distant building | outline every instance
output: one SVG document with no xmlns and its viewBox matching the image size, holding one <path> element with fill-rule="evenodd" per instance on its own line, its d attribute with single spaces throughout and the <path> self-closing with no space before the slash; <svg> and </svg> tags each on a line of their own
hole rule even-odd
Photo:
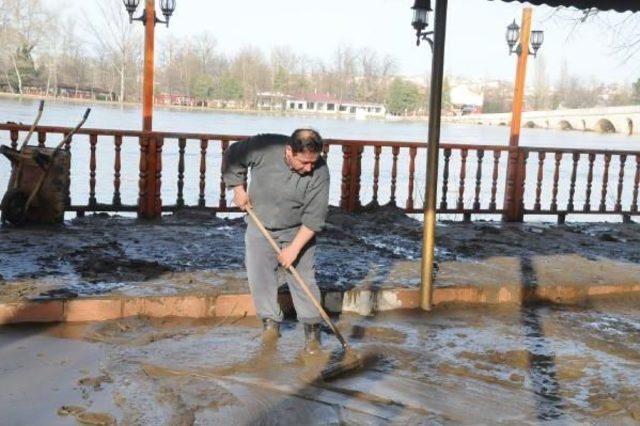
<svg viewBox="0 0 640 426">
<path fill-rule="evenodd" d="M 256 96 L 256 109 L 261 110 L 272 110 L 281 111 L 286 109 L 287 103 L 291 96 L 278 92 L 259 92 Z"/>
<path fill-rule="evenodd" d="M 328 114 L 345 115 L 353 115 L 357 118 L 374 117 L 384 117 L 386 114 L 386 109 L 383 104 L 348 101 L 340 100 L 329 94 L 299 94 L 290 96 L 286 101 L 285 110 L 294 112 L 312 112 Z"/>
<path fill-rule="evenodd" d="M 118 98 L 116 94 L 107 90 L 94 87 L 62 84 L 58 84 L 58 86 L 50 86 L 47 94 L 47 87 L 37 86 L 30 86 L 26 85 L 22 87 L 22 93 L 26 94 L 42 96 L 49 96 L 79 99 L 88 99 L 108 101 L 117 101 Z M 10 89 L 8 85 L 4 86 L 0 85 L 0 89 Z"/>
<path fill-rule="evenodd" d="M 481 112 L 482 106 L 484 101 L 484 97 L 482 91 L 477 91 L 473 88 L 465 84 L 459 84 L 457 85 L 452 85 L 450 91 L 450 101 L 453 109 L 460 115 L 464 115 Z"/>
<path fill-rule="evenodd" d="M 194 97 L 180 94 L 175 94 L 161 93 L 154 96 L 155 104 L 160 105 L 186 106 L 196 106 L 196 100 Z"/>
<path fill-rule="evenodd" d="M 208 99 L 207 102 L 207 106 L 211 108 L 224 109 L 250 109 L 250 105 L 249 105 L 242 100 L 238 99 Z"/>
</svg>

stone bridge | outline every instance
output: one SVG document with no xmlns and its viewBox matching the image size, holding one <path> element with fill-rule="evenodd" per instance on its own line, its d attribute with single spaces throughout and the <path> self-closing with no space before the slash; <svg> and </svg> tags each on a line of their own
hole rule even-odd
<svg viewBox="0 0 640 426">
<path fill-rule="evenodd" d="M 566 130 L 594 131 L 604 133 L 620 133 L 630 135 L 640 133 L 640 105 L 633 106 L 606 107 L 583 109 L 567 109 L 548 111 L 531 111 L 523 112 L 522 121 L 522 126 L 532 128 L 542 128 Z M 462 123 L 503 126 L 510 126 L 511 113 L 497 113 L 495 114 L 474 114 L 462 116 L 455 116 L 443 117 L 443 121 L 454 123 Z"/>
</svg>

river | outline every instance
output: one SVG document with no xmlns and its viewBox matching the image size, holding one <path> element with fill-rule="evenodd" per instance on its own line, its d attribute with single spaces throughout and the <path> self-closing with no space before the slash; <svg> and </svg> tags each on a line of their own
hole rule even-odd
<svg viewBox="0 0 640 426">
<path fill-rule="evenodd" d="M 311 126 L 319 131 L 325 138 L 424 142 L 427 137 L 427 122 L 388 121 L 306 115 L 276 115 L 269 113 L 243 113 L 174 108 L 156 108 L 154 115 L 154 130 L 167 131 L 246 135 L 269 132 L 288 133 L 298 127 Z M 49 100 L 46 104 L 40 124 L 71 127 L 79 120 L 85 108 L 91 106 L 92 112 L 84 127 L 135 130 L 141 126 L 141 106 L 122 106 L 100 103 L 89 104 Z M 520 146 L 637 150 L 640 146 L 637 136 L 539 129 L 522 129 Z M 509 127 L 450 124 L 442 124 L 441 142 L 486 145 L 506 145 L 509 137 Z M 80 136 L 74 139 L 71 193 L 73 204 L 81 204 L 88 194 L 88 148 Z M 137 164 L 138 148 L 135 140 L 126 138 L 122 151 L 122 197 L 124 203 L 135 203 L 137 195 Z M 97 194 L 98 202 L 110 202 L 112 194 L 113 158 L 112 142 L 98 145 Z M 0 121 L 31 123 L 37 110 L 37 99 L 0 98 Z M 163 201 L 173 205 L 177 192 L 177 144 L 173 141 L 166 141 L 163 158 Z M 196 204 L 198 192 L 199 148 L 196 141 L 190 141 L 187 150 L 185 180 L 185 200 L 190 204 Z M 212 144 L 207 157 L 208 169 L 217 171 L 207 175 L 207 205 L 215 205 L 218 197 L 217 184 L 219 165 L 219 147 Z M 366 150 L 363 158 L 362 199 L 365 203 L 371 199 L 372 157 Z M 333 177 L 331 201 L 334 205 L 339 199 L 340 154 L 336 149 L 330 154 L 329 163 Z M 390 153 L 383 151 L 380 180 L 380 201 L 389 200 L 389 184 Z M 423 149 L 416 160 L 416 181 L 414 197 L 417 205 L 422 202 L 425 162 Z M 406 153 L 401 152 L 399 166 L 397 198 L 402 205 L 407 197 Z M 457 165 L 460 159 L 452 156 L 448 198 L 450 206 L 456 201 L 458 186 Z M 465 204 L 473 202 L 473 187 L 475 172 L 475 156 L 470 156 L 467 169 Z M 490 194 L 489 181 L 485 178 L 490 176 L 491 158 L 487 156 L 483 165 L 484 180 L 481 197 L 485 205 Z M 5 188 L 10 170 L 8 161 L 0 162 L 0 188 Z M 635 160 L 627 162 L 625 170 L 626 179 L 632 179 Z M 544 175 L 549 176 L 553 173 L 553 158 L 547 158 Z M 548 198 L 551 180 L 547 178 L 543 188 L 543 199 Z M 596 176 L 592 204 L 597 205 L 599 193 Z M 612 162 L 610 174 L 614 185 L 618 164 Z M 586 161 L 582 161 L 578 173 L 578 182 L 585 174 Z M 567 157 L 563 162 L 562 180 L 570 167 Z M 566 197 L 562 187 L 557 199 L 561 207 Z M 504 175 L 498 181 L 498 199 L 500 201 Z M 0 143 L 9 144 L 8 132 L 0 136 Z M 535 173 L 536 161 L 529 161 L 529 173 Z M 584 202 L 580 197 L 579 187 L 576 193 L 576 203 Z M 613 185 L 608 198 L 616 191 Z M 50 147 L 57 139 L 47 142 Z M 532 178 L 527 184 L 536 184 Z M 503 154 L 501 168 L 505 159 Z"/>
</svg>

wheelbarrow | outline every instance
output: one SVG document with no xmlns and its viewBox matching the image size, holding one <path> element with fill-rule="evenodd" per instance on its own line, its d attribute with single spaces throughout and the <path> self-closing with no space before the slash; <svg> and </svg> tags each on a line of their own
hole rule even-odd
<svg viewBox="0 0 640 426">
<path fill-rule="evenodd" d="M 71 132 L 67 134 L 58 145 L 53 148 L 27 145 L 41 117 L 45 101 L 41 101 L 39 107 L 37 116 L 20 148 L 16 149 L 4 145 L 0 147 L 0 152 L 10 160 L 12 166 L 12 170 L 7 190 L 0 203 L 2 224 L 8 222 L 15 225 L 21 225 L 27 223 L 54 223 L 63 221 L 69 182 L 68 178 L 70 166 L 70 152 L 62 148 L 86 121 L 90 113 L 90 107 L 86 110 L 81 120 Z"/>
</svg>

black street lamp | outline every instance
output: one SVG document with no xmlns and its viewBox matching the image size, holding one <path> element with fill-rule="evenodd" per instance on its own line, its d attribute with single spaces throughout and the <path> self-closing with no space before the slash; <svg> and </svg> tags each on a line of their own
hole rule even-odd
<svg viewBox="0 0 640 426">
<path fill-rule="evenodd" d="M 161 10 L 165 18 L 167 26 L 168 26 L 169 20 L 175 9 L 176 4 L 176 0 L 161 0 L 160 2 L 161 8 Z"/>
<path fill-rule="evenodd" d="M 430 0 L 416 0 L 412 8 L 414 12 L 412 23 L 413 28 L 416 30 L 416 45 L 419 46 L 422 39 L 428 42 L 433 50 L 433 41 L 428 37 L 433 34 L 433 31 L 423 31 L 428 25 L 428 15 L 432 10 Z"/>
<path fill-rule="evenodd" d="M 133 20 L 133 14 L 136 10 L 139 4 L 139 0 L 123 0 L 124 5 L 130 17 L 130 22 L 134 21 Z"/>
<path fill-rule="evenodd" d="M 531 45 L 533 50 L 533 54 L 535 58 L 538 49 L 540 48 L 544 41 L 544 32 L 540 30 L 535 30 L 531 31 Z"/>
<path fill-rule="evenodd" d="M 505 37 L 509 48 L 509 54 L 516 53 L 519 57 L 522 53 L 522 46 L 518 42 L 520 38 L 520 28 L 514 20 L 507 28 Z M 543 43 L 544 39 L 544 35 L 543 31 L 537 30 L 532 30 L 530 33 L 530 39 L 531 49 L 528 48 L 528 54 L 536 57 L 537 52 Z"/>
<path fill-rule="evenodd" d="M 160 0 L 160 9 L 165 18 L 164 22 L 155 16 L 154 17 L 155 23 L 165 23 L 168 27 L 170 18 L 174 12 L 176 4 L 176 0 Z M 146 7 L 143 11 L 141 16 L 134 18 L 133 16 L 141 0 L 123 0 L 123 3 L 128 13 L 130 18 L 130 22 L 133 22 L 135 20 L 143 22 L 146 26 Z"/>
<path fill-rule="evenodd" d="M 513 52 L 513 48 L 517 42 L 519 38 L 519 34 L 520 28 L 515 20 L 507 27 L 506 38 L 507 43 L 511 54 Z"/>
</svg>

